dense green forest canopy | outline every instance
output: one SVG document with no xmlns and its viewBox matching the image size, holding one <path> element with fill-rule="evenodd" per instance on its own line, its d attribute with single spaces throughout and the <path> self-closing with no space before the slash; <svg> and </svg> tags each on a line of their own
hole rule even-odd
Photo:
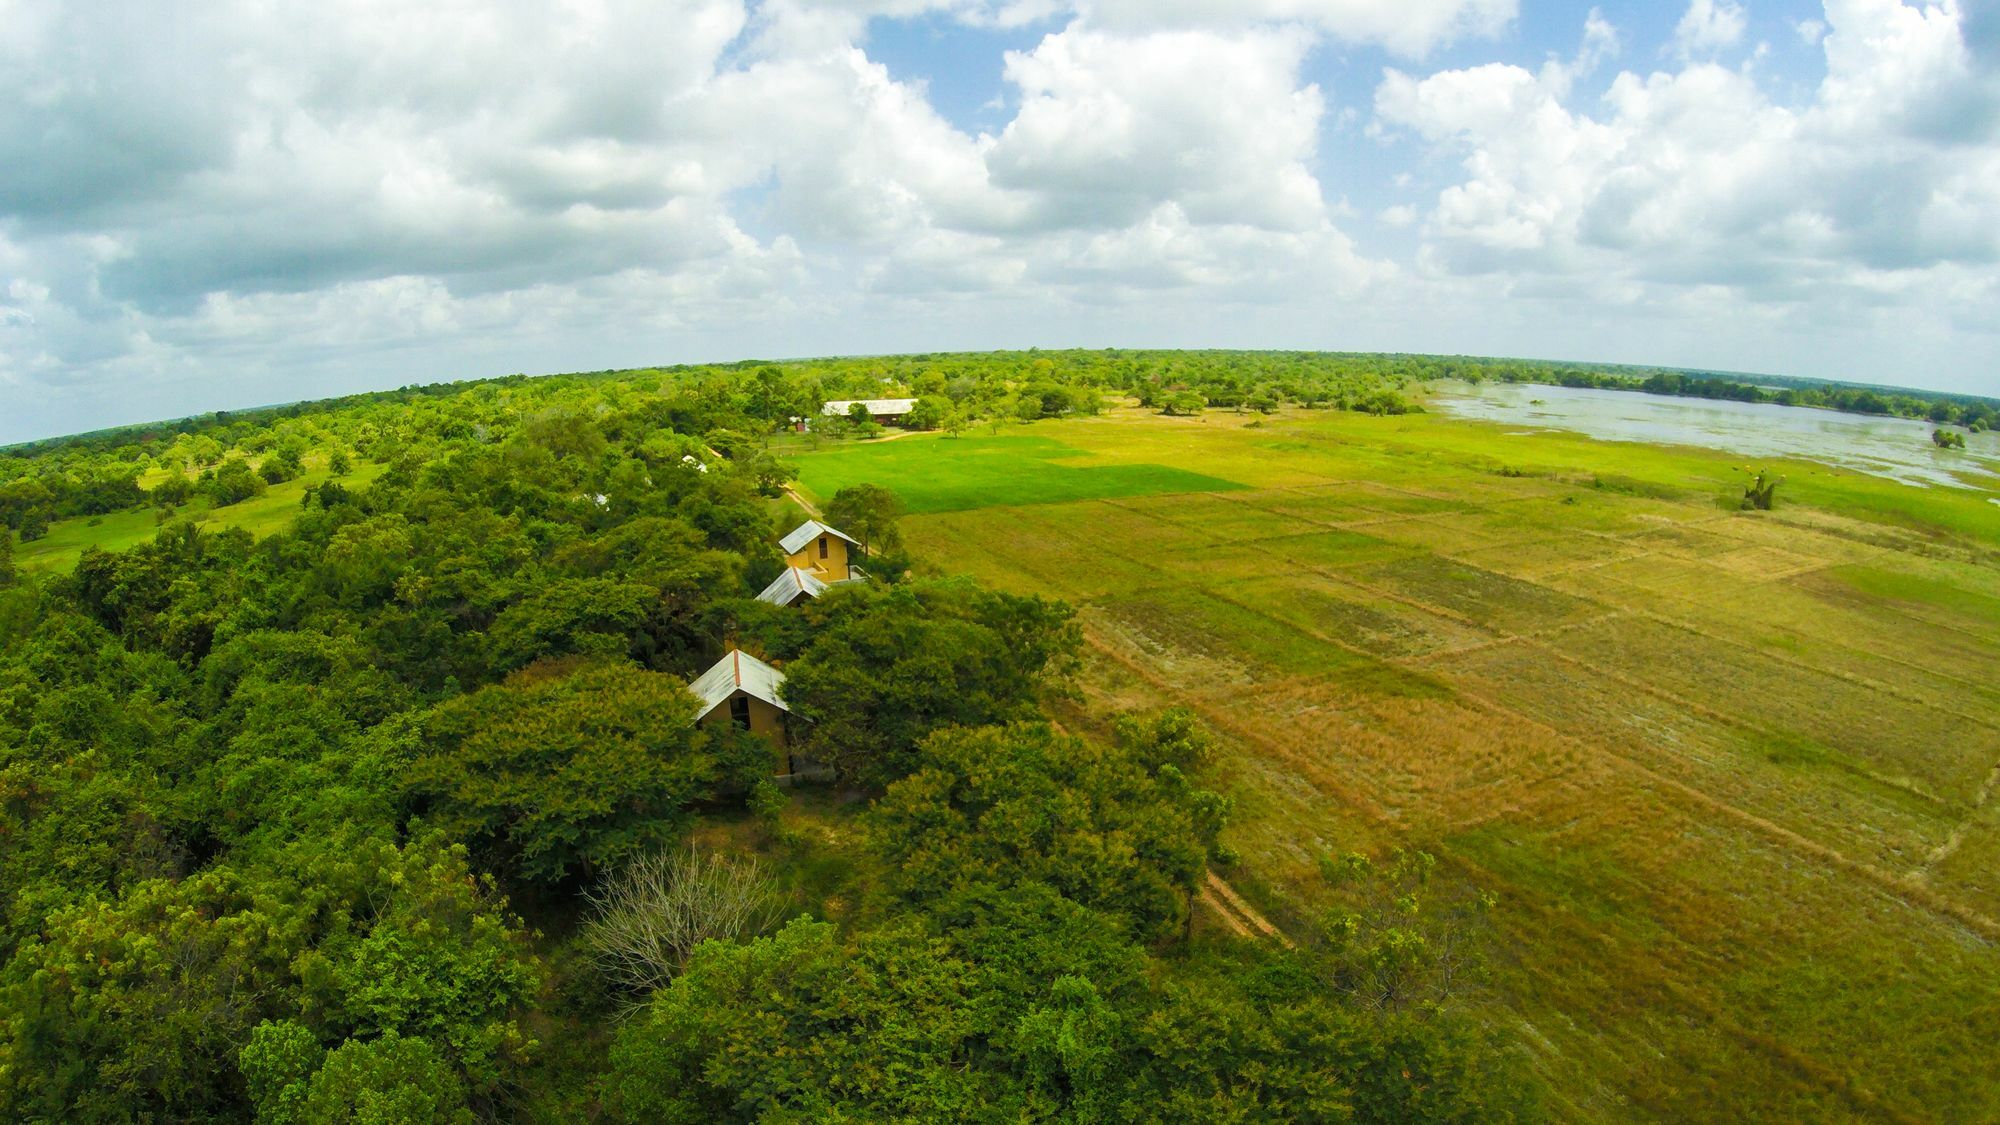
<svg viewBox="0 0 2000 1125">
<path fill-rule="evenodd" d="M 1475 925 L 1432 910 L 1408 860 L 1357 878 L 1351 904 L 1296 950 L 1193 933 L 1189 913 L 1230 811 L 1211 786 L 1208 737 L 1183 713 L 1123 717 L 1098 737 L 1054 727 L 1050 702 L 1072 696 L 1078 635 L 1068 606 L 909 570 L 894 549 L 893 503 L 865 493 L 842 502 L 874 520 L 873 580 L 785 610 L 753 597 L 782 567 L 775 537 L 799 518 L 771 439 L 825 398 L 903 389 L 931 404 L 936 425 L 1096 410 L 1107 393 L 1390 409 L 1431 361 L 1288 355 L 1034 353 L 632 372 L 414 389 L 18 448 L 0 466 L 0 511 L 19 532 L 143 503 L 159 512 L 155 537 L 121 552 L 87 548 L 73 568 L 19 574 L 0 556 L 0 1118 L 31 1121 L 918 1120 L 1509 1120 L 1533 1112 L 1511 1053 L 1468 1022 L 1432 957 L 1435 926 Z M 803 749 L 834 768 L 828 788 L 790 792 L 773 784 L 770 749 L 733 725 L 699 726 L 686 682 L 733 645 L 786 666 Z M 312 481 L 268 534 L 199 526 L 194 517 Z"/>
</svg>

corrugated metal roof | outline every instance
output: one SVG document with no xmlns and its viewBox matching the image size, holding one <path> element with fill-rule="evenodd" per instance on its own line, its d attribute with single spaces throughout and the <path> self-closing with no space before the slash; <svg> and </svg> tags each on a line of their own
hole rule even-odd
<svg viewBox="0 0 2000 1125">
<path fill-rule="evenodd" d="M 852 545 L 859 547 L 859 542 L 842 532 L 814 520 L 809 519 L 781 539 L 780 545 L 786 555 L 796 554 L 812 541 L 822 534 L 830 534 Z"/>
<path fill-rule="evenodd" d="M 777 669 L 751 655 L 732 649 L 688 687 L 702 704 L 696 720 L 705 718 L 739 690 L 789 712 L 780 694 L 785 677 Z"/>
<path fill-rule="evenodd" d="M 788 606 L 802 596 L 817 598 L 828 585 L 807 571 L 797 568 L 787 567 L 784 572 L 775 579 L 757 596 L 758 600 L 781 606 Z"/>
<path fill-rule="evenodd" d="M 896 415 L 910 413 L 914 408 L 918 400 L 911 398 L 889 399 L 837 400 L 827 401 L 822 408 L 822 416 L 836 416 L 848 414 L 851 407 L 859 401 L 871 415 Z"/>
</svg>

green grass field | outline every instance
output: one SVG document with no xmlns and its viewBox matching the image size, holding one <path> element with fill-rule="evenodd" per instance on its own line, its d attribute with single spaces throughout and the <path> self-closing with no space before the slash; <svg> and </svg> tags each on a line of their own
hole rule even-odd
<svg viewBox="0 0 2000 1125">
<path fill-rule="evenodd" d="M 72 569 L 84 550 L 92 546 L 119 551 L 154 538 L 160 526 L 156 509 L 143 509 L 55 521 L 45 537 L 16 545 L 16 564 L 27 571 L 66 571 Z M 310 469 L 300 477 L 268 488 L 263 494 L 224 508 L 210 508 L 205 500 L 197 500 L 181 508 L 181 513 L 212 532 L 239 527 L 259 537 L 284 529 L 298 511 L 306 489 L 331 479 L 325 469 Z M 363 486 L 380 476 L 387 466 L 360 459 L 342 480 L 344 485 Z"/>
<path fill-rule="evenodd" d="M 1066 502 L 1157 494 L 1220 491 L 1240 487 L 1227 480 L 1167 465 L 1105 460 L 1042 435 L 1019 433 L 951 438 L 922 436 L 870 445 L 870 457 L 857 462 L 840 449 L 796 455 L 806 488 L 827 497 L 842 487 L 888 473 L 898 478 L 898 493 L 911 513 L 937 513 L 1007 505 Z"/>
<path fill-rule="evenodd" d="M 826 448 L 799 457 L 802 490 L 814 498 L 863 480 L 892 487 L 907 500 L 906 535 L 922 564 L 1077 603 L 1089 646 L 1088 689 L 1096 707 L 1193 705 L 1225 739 L 1240 864 L 1229 876 L 1275 918 L 1297 927 L 1318 905 L 1317 856 L 1328 850 L 1416 844 L 1439 852 L 1452 874 L 1500 896 L 1493 977 L 1480 1008 L 1529 1053 L 1557 1118 L 1584 1120 L 1992 1120 L 2000 1117 L 2000 1081 L 1988 1048 L 2000 1030 L 2000 525 L 1992 493 L 1911 486 L 1793 462 L 1775 512 L 1732 511 L 1743 477 L 1731 456 L 1443 419 L 1287 413 L 1251 429 L 1236 415 L 1174 420 L 1121 412 L 975 438 L 920 437 Z"/>
</svg>

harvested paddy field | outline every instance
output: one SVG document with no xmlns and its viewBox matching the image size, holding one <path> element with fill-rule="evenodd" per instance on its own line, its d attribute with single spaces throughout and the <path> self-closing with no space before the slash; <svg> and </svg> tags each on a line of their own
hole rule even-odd
<svg viewBox="0 0 2000 1125">
<path fill-rule="evenodd" d="M 906 536 L 924 564 L 1075 602 L 1089 642 L 1088 688 L 1097 707 L 1196 707 L 1228 745 L 1224 779 L 1237 803 L 1231 881 L 1278 923 L 1301 933 L 1318 904 L 1317 858 L 1328 851 L 1421 845 L 1446 859 L 1451 875 L 1497 894 L 1494 977 L 1479 1003 L 1531 1058 L 1555 1115 L 1567 1119 L 1992 1120 L 2000 1115 L 1990 1047 L 2000 1030 L 2000 512 L 1982 492 L 1905 485 L 1815 465 L 1788 464 L 1776 512 L 1729 511 L 1740 458 L 1440 419 L 1288 413 L 1251 428 L 1241 416 L 1176 419 L 1124 413 L 959 439 L 916 437 L 801 454 L 802 488 L 822 499 L 849 482 L 889 485 L 907 500 Z"/>
</svg>

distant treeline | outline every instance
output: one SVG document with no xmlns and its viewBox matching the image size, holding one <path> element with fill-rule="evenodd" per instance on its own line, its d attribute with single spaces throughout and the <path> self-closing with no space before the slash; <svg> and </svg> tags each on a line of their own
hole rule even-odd
<svg viewBox="0 0 2000 1125">
<path fill-rule="evenodd" d="M 775 371 L 801 413 L 817 406 L 808 398 L 905 394 L 941 396 L 989 416 L 1048 416 L 1099 408 L 1087 390 L 1126 392 L 1147 406 L 1163 406 L 1173 393 L 1195 391 L 1209 408 L 1271 410 L 1284 403 L 1391 414 L 1412 407 L 1391 392 L 1408 384 L 1447 379 L 1532 383 L 1807 406 L 1992 428 L 2000 417 L 2000 398 L 1782 376 L 1455 355 L 1286 351 L 1114 349 L 925 354 L 691 365 L 536 376 L 518 374 L 475 380 L 426 384 L 112 428 L 0 447 L 0 458 L 37 458 L 60 451 L 119 451 L 125 461 L 186 436 L 209 435 L 226 447 L 284 421 L 366 408 L 453 399 L 474 388 L 505 389 L 556 377 L 570 383 L 652 377 L 717 386 L 757 379 L 768 391 Z"/>
<path fill-rule="evenodd" d="M 42 535 L 52 521 L 153 505 L 169 511 L 192 502 L 218 507 L 244 500 L 268 484 L 298 477 L 306 465 L 336 469 L 359 457 L 387 464 L 406 450 L 461 438 L 490 442 L 541 403 L 571 391 L 642 396 L 665 428 L 710 434 L 709 446 L 723 451 L 788 428 L 796 417 L 815 417 L 828 399 L 910 397 L 919 403 L 907 425 L 956 431 L 976 425 L 1094 414 L 1116 399 L 1179 415 L 1210 409 L 1269 412 L 1285 406 L 1394 415 L 1422 409 L 1405 394 L 1409 388 L 1448 379 L 1606 388 L 1749 402 L 1771 402 L 1922 419 L 1979 430 L 2000 424 L 2000 399 L 1758 376 L 1757 384 L 1724 374 L 1459 356 L 1265 351 L 1030 350 L 1026 351 L 743 362 L 433 384 L 114 429 L 23 444 L 0 452 L 0 522 L 28 541 Z M 816 424 L 821 437 L 873 431 L 835 418 Z"/>
<path fill-rule="evenodd" d="M 824 400 L 910 396 L 920 405 L 907 424 L 926 429 L 947 429 L 1098 413 L 1109 395 L 1180 414 L 1210 408 L 1271 411 L 1285 404 L 1392 414 L 1414 409 L 1397 388 L 1427 373 L 1407 357 L 1355 357 L 1308 353 L 1032 351 L 735 363 L 444 383 L 236 412 L 229 411 L 24 444 L 0 452 L 0 523 L 29 541 L 45 534 L 52 521 L 153 505 L 170 512 L 190 503 L 218 508 L 249 498 L 265 484 L 296 478 L 307 467 L 334 470 L 360 459 L 386 464 L 442 442 L 492 443 L 554 402 L 580 393 L 633 404 L 657 431 L 704 435 L 704 446 L 731 454 L 753 448 L 800 417 L 813 418 L 820 437 L 872 431 L 874 426 L 817 417 Z"/>
<path fill-rule="evenodd" d="M 2000 401 L 1975 396 L 1913 390 L 1810 382 L 1783 377 L 1759 377 L 1762 383 L 1747 383 L 1735 378 L 1665 370 L 1631 372 L 1559 365 L 1474 362 L 1454 377 L 1476 382 L 1487 379 L 1511 383 L 1537 383 L 1573 387 L 1635 391 L 1674 396 L 1824 408 L 1854 413 L 1902 417 L 1963 426 L 1976 432 L 2000 424 Z"/>
</svg>

